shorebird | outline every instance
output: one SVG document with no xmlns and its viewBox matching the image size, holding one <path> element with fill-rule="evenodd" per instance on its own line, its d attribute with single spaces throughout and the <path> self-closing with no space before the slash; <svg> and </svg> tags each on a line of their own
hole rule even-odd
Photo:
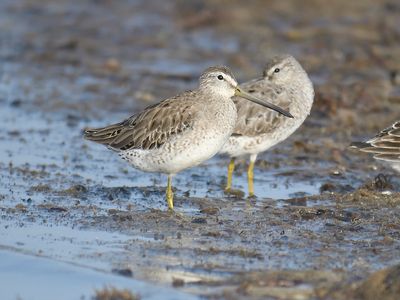
<svg viewBox="0 0 400 300">
<path fill-rule="evenodd" d="M 120 157 L 130 163 L 133 167 L 146 172 L 158 172 L 168 174 L 166 197 L 169 209 L 173 209 L 172 176 L 182 170 L 199 164 L 215 155 L 231 135 L 234 128 L 237 116 L 236 107 L 231 98 L 235 95 L 254 102 L 274 110 L 288 117 L 292 117 L 290 113 L 269 102 L 261 100 L 244 92 L 239 88 L 234 76 L 228 68 L 223 66 L 207 68 L 200 77 L 198 89 L 193 91 L 187 91 L 148 107 L 143 111 L 119 123 L 101 128 L 84 130 L 84 138 L 102 144 L 119 153 Z"/>
<path fill-rule="evenodd" d="M 395 170 L 400 172 L 400 121 L 396 121 L 393 125 L 385 129 L 380 132 L 374 137 L 370 139 L 365 142 L 356 142 L 351 144 L 351 147 L 359 150 L 363 152 L 372 153 L 374 158 L 380 160 L 390 162 L 391 165 Z"/>
<path fill-rule="evenodd" d="M 232 185 L 232 176 L 235 164 L 235 158 L 240 156 L 249 155 L 250 159 L 247 173 L 248 179 L 248 196 L 254 196 L 254 187 L 253 183 L 254 173 L 254 166 L 258 153 L 265 151 L 289 137 L 304 121 L 309 114 L 313 103 L 314 95 L 313 85 L 306 72 L 295 58 L 289 55 L 284 55 L 275 57 L 267 63 L 261 78 L 255 79 L 241 85 L 243 90 L 261 99 L 266 99 L 275 104 L 291 112 L 294 118 L 283 118 L 276 112 L 260 109 L 260 106 L 244 101 L 238 97 L 233 98 L 236 106 L 238 115 L 236 125 L 232 135 L 220 151 L 221 154 L 227 154 L 231 159 L 228 168 L 228 176 L 225 191 L 230 193 Z"/>
</svg>

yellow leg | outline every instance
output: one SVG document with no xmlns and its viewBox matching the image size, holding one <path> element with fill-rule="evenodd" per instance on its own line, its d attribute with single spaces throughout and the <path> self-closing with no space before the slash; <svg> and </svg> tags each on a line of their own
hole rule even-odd
<svg viewBox="0 0 400 300">
<path fill-rule="evenodd" d="M 174 205 L 173 204 L 173 200 L 172 183 L 172 175 L 168 175 L 168 182 L 167 186 L 166 195 L 168 207 L 171 210 L 173 210 Z"/>
<path fill-rule="evenodd" d="M 254 195 L 254 182 L 253 184 L 254 176 L 254 169 L 255 161 L 257 156 L 256 154 L 252 154 L 250 157 L 250 161 L 247 173 L 248 177 L 248 195 L 249 197 L 253 197 Z"/>
<path fill-rule="evenodd" d="M 230 191 L 230 190 L 232 186 L 232 178 L 235 164 L 235 159 L 233 158 L 232 157 L 228 166 L 228 173 L 227 184 L 225 190 L 226 191 Z"/>
</svg>

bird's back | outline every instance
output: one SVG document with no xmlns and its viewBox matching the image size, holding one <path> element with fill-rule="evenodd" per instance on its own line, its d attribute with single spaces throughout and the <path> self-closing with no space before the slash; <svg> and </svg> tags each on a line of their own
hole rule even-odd
<svg viewBox="0 0 400 300">
<path fill-rule="evenodd" d="M 174 97 L 165 100 L 157 104 L 148 107 L 143 111 L 130 117 L 122 122 L 100 128 L 88 129 L 84 130 L 84 138 L 105 145 L 114 150 L 121 151 L 136 149 L 147 150 L 156 149 L 162 146 L 167 140 L 180 133 L 192 127 L 194 119 L 193 115 L 195 112 L 194 107 L 198 96 L 196 91 L 186 91 Z"/>
<path fill-rule="evenodd" d="M 274 111 L 265 109 L 259 105 L 234 96 L 234 102 L 237 108 L 237 113 L 238 115 L 235 129 L 232 135 L 253 137 L 262 134 L 267 134 L 273 132 L 285 122 L 292 120 Z M 286 94 L 285 90 L 262 79 L 257 79 L 246 83 L 241 86 L 244 90 L 258 98 L 265 99 L 285 110 L 290 110 L 290 101 Z"/>
</svg>

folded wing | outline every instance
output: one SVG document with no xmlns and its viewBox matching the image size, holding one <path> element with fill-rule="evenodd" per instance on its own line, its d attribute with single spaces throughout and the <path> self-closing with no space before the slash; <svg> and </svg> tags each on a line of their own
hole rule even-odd
<svg viewBox="0 0 400 300">
<path fill-rule="evenodd" d="M 193 123 L 193 119 L 190 113 L 194 111 L 189 108 L 194 104 L 195 96 L 190 90 L 175 97 L 167 99 L 155 105 L 149 106 L 142 112 L 133 116 L 122 122 L 101 128 L 87 129 L 84 132 L 84 137 L 89 140 L 106 145 L 113 150 L 120 151 L 135 149 L 149 150 L 159 148 L 175 135 L 180 134 L 186 130 L 191 130 Z"/>
<path fill-rule="evenodd" d="M 238 112 L 238 116 L 235 129 L 232 135 L 241 136 L 257 136 L 261 134 L 266 134 L 272 132 L 284 122 L 286 117 L 274 111 L 262 107 L 258 105 L 237 97 L 235 97 L 234 100 Z M 285 91 L 274 85 L 266 82 L 261 79 L 256 79 L 243 85 L 242 88 L 247 92 L 261 99 L 264 99 L 280 107 L 285 110 L 289 111 L 290 103 Z"/>
<path fill-rule="evenodd" d="M 374 158 L 389 161 L 396 162 L 400 162 L 400 120 L 391 126 L 383 130 L 373 138 L 365 142 L 356 142 L 351 144 L 351 148 L 356 148 L 363 152 L 372 153 L 374 154 Z"/>
</svg>

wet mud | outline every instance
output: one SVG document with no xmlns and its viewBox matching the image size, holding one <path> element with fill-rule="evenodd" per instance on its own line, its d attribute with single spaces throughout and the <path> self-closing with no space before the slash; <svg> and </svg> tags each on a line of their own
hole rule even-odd
<svg viewBox="0 0 400 300">
<path fill-rule="evenodd" d="M 18 262 L 34 259 L 28 266 L 33 273 L 37 267 L 33 261 L 43 259 L 68 273 L 71 266 L 79 266 L 74 272 L 85 275 L 88 283 L 93 282 L 102 274 L 101 285 L 92 287 L 92 295 L 82 286 L 82 296 L 101 299 L 114 293 L 134 299 L 186 299 L 200 297 L 215 299 L 374 299 L 397 299 L 400 276 L 400 177 L 390 166 L 349 149 L 350 142 L 371 136 L 398 119 L 400 111 L 400 5 L 395 1 L 336 1 L 328 6 L 325 1 L 248 2 L 244 5 L 241 1 L 167 1 L 158 3 L 147 1 L 61 1 L 5 0 L 0 3 L 0 175 L 0 250 L 8 254 L 0 255 L 0 277 L 7 278 L 6 260 L 15 262 L 16 278 L 28 269 L 18 269 Z M 164 198 L 166 179 L 163 175 L 143 173 L 132 168 L 107 149 L 82 140 L 82 130 L 87 126 L 100 126 L 119 121 L 149 105 L 196 85 L 198 74 L 212 64 L 229 64 L 240 82 L 259 76 L 266 59 L 275 53 L 288 53 L 298 58 L 311 76 L 316 92 L 312 113 L 301 128 L 287 140 L 259 157 L 255 170 L 255 198 L 247 198 L 246 160 L 239 161 L 232 184 L 238 192 L 224 195 L 228 158 L 219 156 L 174 177 L 175 212 L 167 212 Z M 24 300 L 28 295 L 46 299 L 40 290 L 8 285 L 9 296 L 15 289 Z M 66 286 L 76 283 L 60 273 L 57 278 L 47 278 L 48 282 L 58 279 Z"/>
</svg>

